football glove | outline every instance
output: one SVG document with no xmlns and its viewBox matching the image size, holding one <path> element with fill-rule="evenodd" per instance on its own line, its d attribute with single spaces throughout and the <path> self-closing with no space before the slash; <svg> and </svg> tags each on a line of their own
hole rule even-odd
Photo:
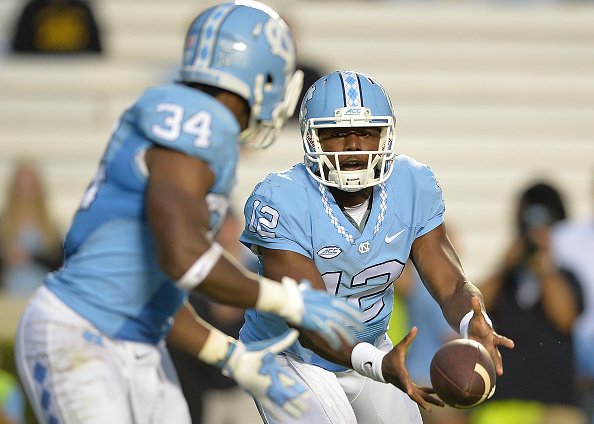
<svg viewBox="0 0 594 424">
<path fill-rule="evenodd" d="M 285 350 L 297 340 L 298 330 L 289 330 L 280 336 L 267 340 L 245 344 L 240 341 L 235 341 L 230 345 L 226 360 L 221 365 L 223 374 L 233 379 L 244 389 L 253 396 L 256 401 L 279 418 L 284 413 L 297 418 L 308 408 L 304 400 L 309 394 L 306 388 L 285 371 L 281 367 L 275 360 L 275 355 Z"/>
<path fill-rule="evenodd" d="M 325 291 L 312 289 L 310 281 L 304 280 L 298 285 L 296 281 L 288 277 L 283 277 L 280 284 L 274 281 L 264 278 L 260 278 L 260 292 L 256 309 L 266 312 L 270 312 L 279 315 L 289 323 L 306 330 L 314 331 L 325 339 L 332 349 L 338 350 L 341 345 L 341 337 L 346 343 L 355 344 L 354 330 L 362 331 L 363 327 L 361 313 L 358 309 L 350 305 L 344 300 L 331 295 Z"/>
</svg>

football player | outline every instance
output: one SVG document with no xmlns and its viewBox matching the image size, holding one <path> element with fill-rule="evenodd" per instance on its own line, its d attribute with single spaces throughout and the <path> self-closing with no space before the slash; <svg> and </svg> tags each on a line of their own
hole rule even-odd
<svg viewBox="0 0 594 424">
<path fill-rule="evenodd" d="M 301 84 L 301 73 L 295 70 L 295 45 L 286 23 L 271 9 L 259 3 L 240 1 L 212 6 L 195 18 L 187 33 L 179 81 L 147 89 L 132 106 L 123 113 L 100 162 L 98 172 L 84 195 L 66 238 L 64 267 L 49 275 L 23 312 L 16 341 L 17 366 L 40 423 L 190 423 L 189 412 L 163 342 L 168 333 L 170 343 L 223 370 L 263 404 L 281 414 L 300 415 L 306 388 L 284 372 L 272 356 L 292 344 L 298 334 L 294 329 L 269 341 L 243 344 L 200 321 L 184 301 L 189 290 L 199 290 L 214 300 L 234 306 L 276 314 L 292 325 L 317 332 L 335 347 L 354 338 L 344 324 L 358 325 L 358 310 L 324 292 L 285 278 L 281 284 L 248 272 L 212 240 L 224 218 L 232 189 L 239 152 L 238 142 L 257 147 L 269 146 L 294 109 Z"/>
<path fill-rule="evenodd" d="M 394 348 L 386 333 L 393 303 L 393 286 L 408 259 L 412 260 L 429 291 L 440 305 L 446 320 L 465 337 L 476 339 L 487 347 L 501 375 L 502 367 L 498 346 L 513 347 L 512 341 L 495 333 L 485 312 L 479 290 L 466 279 L 460 261 L 446 234 L 442 193 L 431 168 L 405 155 L 396 155 L 394 147 L 395 117 L 388 95 L 375 79 L 353 71 L 336 71 L 320 79 L 310 87 L 301 104 L 300 123 L 305 154 L 303 162 L 283 172 L 270 175 L 255 187 L 244 208 L 246 224 L 240 240 L 258 254 L 263 275 L 277 279 L 284 275 L 311 280 L 313 285 L 347 301 L 361 310 L 365 329 L 357 333 L 360 343 L 333 354 L 316 335 L 305 332 L 282 358 L 286 370 L 314 394 L 307 399 L 310 409 L 304 417 L 291 422 L 342 423 L 421 423 L 418 405 L 430 411 L 432 404 L 443 406 L 429 388 L 420 388 L 411 381 L 405 366 L 405 352 L 417 333 L 415 327 Z M 247 343 L 268 338 L 286 331 L 286 324 L 269 314 L 248 310 L 239 338 Z M 278 423 L 264 404 L 259 407 L 266 423 Z"/>
</svg>

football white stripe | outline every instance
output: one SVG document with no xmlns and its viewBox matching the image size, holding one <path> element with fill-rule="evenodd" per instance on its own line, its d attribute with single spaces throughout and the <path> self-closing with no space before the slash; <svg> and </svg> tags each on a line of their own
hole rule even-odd
<svg viewBox="0 0 594 424">
<path fill-rule="evenodd" d="M 483 380 L 484 384 L 484 393 L 478 401 L 473 404 L 469 405 L 456 405 L 457 407 L 462 408 L 472 408 L 483 402 L 487 398 L 491 397 L 495 390 L 495 386 L 492 390 L 490 390 L 491 382 L 489 374 L 485 368 L 481 364 L 477 363 L 475 365 L 474 371 L 480 375 Z"/>
</svg>

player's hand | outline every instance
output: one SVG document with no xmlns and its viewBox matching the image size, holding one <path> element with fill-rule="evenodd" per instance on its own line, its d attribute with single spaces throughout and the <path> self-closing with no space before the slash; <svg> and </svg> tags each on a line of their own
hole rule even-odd
<svg viewBox="0 0 594 424">
<path fill-rule="evenodd" d="M 514 341 L 495 332 L 489 323 L 485 319 L 482 312 L 480 301 L 478 297 L 473 297 L 471 301 L 474 314 L 469 323 L 468 332 L 468 338 L 475 340 L 482 344 L 486 348 L 494 362 L 497 373 L 500 377 L 503 373 L 503 368 L 501 355 L 497 346 L 502 346 L 511 349 L 514 347 Z"/>
<path fill-rule="evenodd" d="M 222 369 L 223 374 L 234 379 L 238 384 L 248 392 L 262 405 L 280 419 L 284 413 L 297 418 L 308 408 L 304 400 L 309 394 L 308 390 L 282 369 L 280 365 L 274 359 L 275 355 L 285 350 L 295 342 L 298 336 L 298 330 L 290 330 L 272 339 L 247 344 L 237 341 L 231 349 L 234 349 Z"/>
<path fill-rule="evenodd" d="M 431 387 L 421 387 L 412 382 L 405 364 L 406 353 L 410 345 L 416 336 L 417 332 L 417 328 L 413 327 L 406 336 L 385 355 L 382 362 L 382 374 L 387 383 L 394 385 L 404 392 L 423 409 L 431 412 L 431 404 L 442 407 L 445 405 L 440 399 L 431 395 L 435 393 Z"/>
<path fill-rule="evenodd" d="M 292 278 L 284 277 L 281 284 L 289 294 L 288 298 L 291 300 L 293 313 L 285 317 L 288 322 L 307 330 L 314 331 L 324 338 L 332 349 L 337 350 L 341 348 L 343 342 L 352 345 L 356 342 L 354 331 L 362 331 L 363 327 L 361 312 L 342 299 L 333 296 L 324 291 L 312 289 L 310 282 L 305 280 L 299 285 Z"/>
</svg>

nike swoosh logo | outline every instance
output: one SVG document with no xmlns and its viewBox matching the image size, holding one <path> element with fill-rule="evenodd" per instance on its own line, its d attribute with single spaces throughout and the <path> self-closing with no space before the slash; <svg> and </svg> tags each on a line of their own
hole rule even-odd
<svg viewBox="0 0 594 424">
<path fill-rule="evenodd" d="M 404 229 L 391 236 L 386 235 L 385 238 L 385 243 L 389 244 L 394 240 L 401 234 L 405 231 Z"/>
</svg>

